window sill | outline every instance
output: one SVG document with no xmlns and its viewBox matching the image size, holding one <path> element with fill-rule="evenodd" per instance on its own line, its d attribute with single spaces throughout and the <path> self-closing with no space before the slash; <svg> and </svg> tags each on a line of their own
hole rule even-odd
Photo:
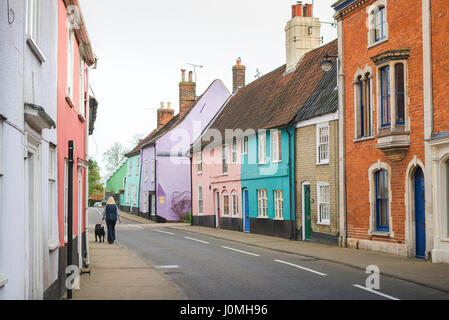
<svg viewBox="0 0 449 320">
<path fill-rule="evenodd" d="M 283 161 L 281 160 L 275 160 L 277 161 L 272 161 L 272 163 L 280 163 Z"/>
<path fill-rule="evenodd" d="M 41 63 L 45 63 L 46 61 L 46 59 L 43 53 L 39 48 L 37 44 L 29 34 L 27 37 L 27 43 L 28 45 L 35 55 L 40 62 Z"/>
<path fill-rule="evenodd" d="M 371 234 L 373 236 L 385 237 L 389 237 L 391 236 L 389 230 L 388 232 L 380 231 L 372 231 Z"/>
<path fill-rule="evenodd" d="M 257 216 L 257 219 L 269 219 L 268 216 Z"/>
<path fill-rule="evenodd" d="M 378 45 L 388 41 L 388 36 L 387 36 L 383 39 L 379 40 L 375 42 L 370 43 L 367 48 L 370 49 Z"/>
<path fill-rule="evenodd" d="M 316 167 L 317 166 L 329 165 L 331 163 L 328 161 L 326 162 L 316 163 Z"/>
<path fill-rule="evenodd" d="M 372 136 L 369 136 L 367 137 L 357 138 L 353 140 L 354 143 L 361 142 L 365 141 L 372 140 L 376 137 Z"/>
<path fill-rule="evenodd" d="M 48 243 L 48 247 L 50 252 L 54 251 L 59 248 L 59 241 L 53 240 L 49 240 Z"/>
<path fill-rule="evenodd" d="M 440 238 L 440 241 L 443 242 L 448 242 L 449 244 L 449 238 Z"/>
<path fill-rule="evenodd" d="M 4 276 L 0 275 L 0 288 L 1 288 L 7 284 L 8 280 L 8 278 Z"/>
<path fill-rule="evenodd" d="M 268 163 L 266 162 L 260 162 L 256 165 L 265 165 Z"/>
<path fill-rule="evenodd" d="M 202 172 L 197 172 L 197 175 L 202 175 L 203 172 L 201 171 Z"/>
<path fill-rule="evenodd" d="M 325 221 L 327 222 L 317 222 L 317 225 L 330 226 L 330 221 Z"/>
<path fill-rule="evenodd" d="M 73 103 L 71 98 L 67 96 L 66 95 L 65 99 L 67 103 L 68 103 L 71 108 L 75 108 L 74 104 Z"/>
<path fill-rule="evenodd" d="M 279 221 L 284 221 L 284 218 L 275 218 L 272 220 Z"/>
<path fill-rule="evenodd" d="M 221 176 L 228 176 L 230 174 L 228 173 L 225 173 L 221 174 Z"/>
</svg>

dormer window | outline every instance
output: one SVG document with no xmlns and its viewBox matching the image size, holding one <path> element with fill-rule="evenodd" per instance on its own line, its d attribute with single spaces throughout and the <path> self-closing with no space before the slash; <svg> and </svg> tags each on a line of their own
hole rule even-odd
<svg viewBox="0 0 449 320">
<path fill-rule="evenodd" d="M 369 22 L 368 41 L 368 46 L 372 46 L 387 40 L 388 38 L 388 32 L 387 11 L 386 0 L 379 0 L 369 7 L 367 10 Z"/>
</svg>

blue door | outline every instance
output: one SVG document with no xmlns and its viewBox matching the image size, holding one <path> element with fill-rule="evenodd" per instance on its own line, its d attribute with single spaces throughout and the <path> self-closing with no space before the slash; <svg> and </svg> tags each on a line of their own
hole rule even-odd
<svg viewBox="0 0 449 320">
<path fill-rule="evenodd" d="M 415 173 L 415 224 L 416 246 L 416 258 L 425 258 L 426 241 L 425 228 L 425 195 L 424 176 L 421 168 L 418 168 Z"/>
<path fill-rule="evenodd" d="M 249 202 L 248 193 L 248 189 L 244 189 L 243 194 L 244 192 L 244 232 L 250 232 L 250 225 L 249 208 Z"/>
</svg>

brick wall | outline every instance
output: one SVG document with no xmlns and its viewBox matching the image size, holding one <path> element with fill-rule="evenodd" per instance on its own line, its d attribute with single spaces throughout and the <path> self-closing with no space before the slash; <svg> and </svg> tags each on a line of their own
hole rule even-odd
<svg viewBox="0 0 449 320">
<path fill-rule="evenodd" d="M 316 125 L 312 125 L 296 129 L 296 157 L 295 162 L 296 214 L 297 228 L 300 229 L 302 225 L 302 182 L 309 182 L 311 190 L 311 197 L 314 201 L 311 205 L 312 232 L 336 236 L 339 232 L 338 191 L 338 121 L 329 121 L 330 157 L 329 165 L 316 165 L 317 160 L 316 155 Z M 330 185 L 330 218 L 331 222 L 329 226 L 317 224 L 317 182 L 328 182 Z"/>
<path fill-rule="evenodd" d="M 449 8 L 447 0 L 431 0 L 432 22 L 432 46 L 433 50 L 432 54 L 433 66 L 433 82 L 434 114 L 434 133 L 449 131 L 449 97 L 447 94 L 449 87 L 449 52 L 447 49 L 449 46 L 449 31 L 448 27 L 449 23 Z"/>
<path fill-rule="evenodd" d="M 388 40 L 368 49 L 367 7 L 376 1 L 369 1 L 343 17 L 345 91 L 346 143 L 347 210 L 348 218 L 348 234 L 350 238 L 395 243 L 395 246 L 405 244 L 405 233 L 406 211 L 404 198 L 407 166 L 415 156 L 424 163 L 424 144 L 423 97 L 422 38 L 421 1 L 389 0 L 387 4 Z M 364 69 L 367 64 L 372 68 L 374 74 L 373 83 L 374 98 L 373 113 L 374 133 L 377 134 L 377 113 L 379 109 L 377 101 L 377 70 L 370 58 L 380 53 L 399 48 L 410 48 L 410 56 L 408 60 L 408 94 L 410 129 L 410 147 L 403 160 L 395 162 L 390 161 L 382 151 L 376 148 L 377 138 L 354 142 L 355 133 L 354 120 L 354 90 L 353 79 L 358 68 Z M 391 212 L 394 236 L 388 237 L 378 237 L 369 235 L 370 211 L 368 169 L 379 160 L 391 166 L 392 172 L 391 181 L 392 197 Z M 379 250 L 390 251 L 388 247 L 381 245 Z"/>
</svg>

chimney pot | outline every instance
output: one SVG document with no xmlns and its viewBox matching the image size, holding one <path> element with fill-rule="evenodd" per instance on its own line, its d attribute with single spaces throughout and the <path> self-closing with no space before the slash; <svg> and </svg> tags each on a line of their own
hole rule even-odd
<svg viewBox="0 0 449 320">
<path fill-rule="evenodd" d="M 162 102 L 159 104 L 161 105 L 161 109 L 164 109 L 165 108 L 165 104 L 166 103 Z"/>
<path fill-rule="evenodd" d="M 189 82 L 193 82 L 193 73 L 191 70 L 189 73 Z"/>
<path fill-rule="evenodd" d="M 171 102 L 167 102 L 167 109 L 171 109 Z"/>
<path fill-rule="evenodd" d="M 303 15 L 304 5 L 302 4 L 295 4 L 297 5 L 292 5 L 292 19 L 299 16 L 300 17 L 304 16 Z"/>
<path fill-rule="evenodd" d="M 185 75 L 186 69 L 181 69 L 182 75 L 182 82 L 185 82 Z"/>
<path fill-rule="evenodd" d="M 241 58 L 238 58 L 236 64 L 232 69 L 233 73 L 233 93 L 235 93 L 236 92 L 238 88 L 243 87 L 245 86 L 246 80 L 246 67 L 243 65 L 241 65 Z"/>
</svg>

